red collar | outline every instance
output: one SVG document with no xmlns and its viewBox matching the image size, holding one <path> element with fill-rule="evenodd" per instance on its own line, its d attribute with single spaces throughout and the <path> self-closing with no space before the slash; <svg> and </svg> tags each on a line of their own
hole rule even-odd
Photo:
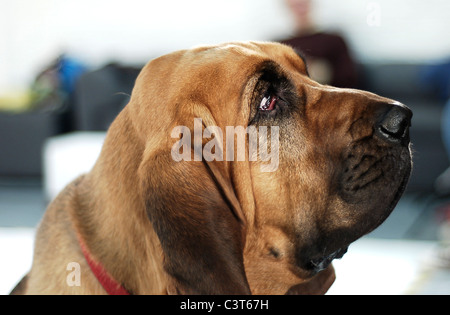
<svg viewBox="0 0 450 315">
<path fill-rule="evenodd" d="M 84 256 L 91 270 L 99 282 L 109 295 L 129 295 L 131 294 L 107 272 L 100 262 L 95 261 L 93 257 L 90 254 L 85 243 L 83 241 L 81 237 L 79 237 L 79 242 Z"/>
</svg>

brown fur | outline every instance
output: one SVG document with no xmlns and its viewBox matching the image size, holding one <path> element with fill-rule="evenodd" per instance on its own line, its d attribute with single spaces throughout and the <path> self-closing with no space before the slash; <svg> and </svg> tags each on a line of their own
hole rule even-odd
<svg viewBox="0 0 450 315">
<path fill-rule="evenodd" d="M 328 255 L 372 230 L 387 217 L 401 194 L 410 172 L 409 148 L 406 144 L 400 148 L 377 139 L 372 130 L 380 111 L 393 101 L 362 91 L 338 89 L 316 83 L 307 76 L 305 63 L 289 48 L 280 44 L 248 42 L 228 44 L 177 52 L 151 61 L 142 71 L 137 81 L 129 104 L 116 119 L 109 130 L 100 156 L 93 170 L 70 184 L 50 205 L 37 232 L 33 265 L 25 282 L 15 293 L 34 294 L 106 294 L 88 267 L 79 246 L 77 235 L 81 235 L 92 254 L 118 282 L 133 294 L 324 294 L 335 279 L 332 265 L 317 274 L 304 266 L 319 254 Z M 280 125 L 280 165 L 276 172 L 262 173 L 259 162 L 173 162 L 170 153 L 175 140 L 170 137 L 173 128 L 179 125 L 193 127 L 193 118 L 202 118 L 204 126 L 247 126 L 258 110 L 255 104 L 262 97 L 254 90 L 264 72 L 270 72 L 273 78 L 287 81 L 287 93 L 292 105 L 288 115 L 255 119 L 255 125 Z M 66 282 L 68 262 L 78 262 L 81 266 L 82 286 L 70 288 Z M 353 178 L 365 178 L 372 173 L 383 172 L 382 180 L 365 188 Z M 370 166 L 363 164 L 369 155 L 384 161 Z"/>
</svg>

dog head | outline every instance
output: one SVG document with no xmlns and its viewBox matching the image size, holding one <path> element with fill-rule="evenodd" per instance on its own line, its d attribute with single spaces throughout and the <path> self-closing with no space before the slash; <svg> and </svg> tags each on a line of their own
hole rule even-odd
<svg viewBox="0 0 450 315">
<path fill-rule="evenodd" d="M 290 48 L 281 44 L 248 42 L 226 44 L 177 52 L 154 60 L 147 65 L 139 76 L 128 108 L 135 129 L 146 146 L 138 174 L 146 210 L 161 243 L 164 267 L 170 280 L 169 293 L 234 293 L 283 294 L 306 283 L 330 285 L 321 275 L 333 276 L 331 263 L 334 258 L 342 258 L 350 243 L 378 227 L 390 214 L 405 189 L 411 169 L 409 130 L 412 114 L 408 108 L 397 102 L 367 92 L 323 86 L 309 78 L 305 61 Z"/>
</svg>

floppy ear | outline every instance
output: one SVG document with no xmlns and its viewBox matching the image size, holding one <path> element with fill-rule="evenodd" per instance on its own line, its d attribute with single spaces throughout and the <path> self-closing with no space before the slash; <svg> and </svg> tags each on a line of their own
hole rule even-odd
<svg viewBox="0 0 450 315">
<path fill-rule="evenodd" d="M 175 162 L 170 158 L 170 154 L 158 154 L 142 163 L 139 172 L 148 215 L 158 236 L 161 243 L 164 255 L 164 267 L 170 279 L 168 294 L 249 294 L 250 290 L 245 273 L 243 260 L 244 234 L 243 227 L 238 218 L 233 211 L 232 207 L 220 185 L 219 181 L 215 179 L 214 175 L 205 162 Z"/>
</svg>

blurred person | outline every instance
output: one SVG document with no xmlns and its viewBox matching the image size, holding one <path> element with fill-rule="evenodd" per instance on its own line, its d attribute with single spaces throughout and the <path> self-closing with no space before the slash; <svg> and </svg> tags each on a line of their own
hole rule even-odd
<svg viewBox="0 0 450 315">
<path fill-rule="evenodd" d="M 423 68 L 420 74 L 420 79 L 423 86 L 442 100 L 446 102 L 441 117 L 441 136 L 445 150 L 450 162 L 450 59 L 437 64 L 428 65 Z M 438 238 L 440 242 L 440 246 L 437 257 L 443 267 L 450 267 L 450 203 L 447 203 L 437 209 L 439 223 L 438 234 Z M 444 197 L 450 196 L 450 166 L 436 179 L 434 185 L 435 191 L 439 196 Z"/>
<path fill-rule="evenodd" d="M 441 125 L 441 135 L 445 150 L 450 162 L 450 59 L 441 63 L 425 66 L 421 73 L 421 84 L 435 94 L 446 103 L 442 112 Z M 450 196 L 450 167 L 438 177 L 435 182 L 435 190 L 438 195 L 443 196 Z"/>
<path fill-rule="evenodd" d="M 444 267 L 450 268 L 450 202 L 438 209 L 438 213 L 440 216 L 440 222 L 438 230 L 438 237 L 441 245 L 438 254 L 438 258 Z M 450 62 L 443 67 L 444 77 L 445 79 L 443 87 L 445 88 L 446 93 L 445 93 L 448 99 L 443 111 L 442 118 L 441 133 L 442 131 L 442 139 L 450 161 Z M 438 195 L 443 196 L 450 196 L 450 166 L 435 180 L 435 190 Z"/>
<path fill-rule="evenodd" d="M 317 27 L 312 17 L 312 6 L 313 4 L 311 0 L 284 0 L 295 18 L 295 35 L 291 38 L 282 40 L 279 42 L 286 44 L 303 53 L 307 59 L 309 72 L 313 79 L 323 84 L 327 84 L 338 87 L 349 88 L 357 88 L 358 82 L 356 66 L 350 54 L 347 44 L 343 37 L 337 34 L 333 34 L 320 31 Z"/>
<path fill-rule="evenodd" d="M 442 115 L 442 119 L 441 128 L 443 144 L 444 144 L 447 155 L 450 160 L 450 97 L 444 108 Z M 450 195 L 450 166 L 436 179 L 435 184 L 435 188 L 436 192 L 440 195 L 446 196 Z M 449 73 L 449 87 L 450 85 L 450 71 Z"/>
</svg>

